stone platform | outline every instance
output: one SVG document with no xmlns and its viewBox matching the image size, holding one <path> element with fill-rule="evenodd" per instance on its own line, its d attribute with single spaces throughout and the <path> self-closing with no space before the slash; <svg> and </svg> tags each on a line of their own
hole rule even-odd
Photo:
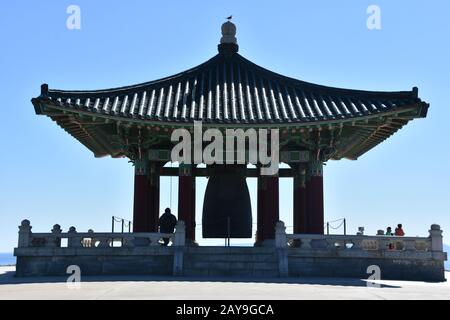
<svg viewBox="0 0 450 320">
<path fill-rule="evenodd" d="M 225 247 L 187 247 L 181 248 L 161 247 L 131 248 L 49 248 L 37 250 L 33 248 L 17 250 L 17 276 L 41 276 L 45 275 L 58 276 L 66 275 L 67 267 L 71 265 L 79 266 L 83 275 L 161 275 L 170 276 L 174 274 L 174 258 L 178 251 L 182 254 L 183 260 L 178 276 L 233 276 L 256 277 L 275 277 L 286 276 L 302 277 L 306 276 L 367 278 L 369 274 L 366 269 L 373 264 L 380 267 L 382 279 L 433 281 L 444 281 L 443 262 L 434 260 L 430 253 L 386 252 L 388 253 L 357 251 L 347 252 L 323 250 L 313 250 L 307 251 L 291 247 L 282 253 L 277 248 Z M 280 264 L 282 259 L 287 259 L 288 266 L 285 275 Z"/>
<path fill-rule="evenodd" d="M 272 246 L 262 247 L 207 247 L 186 245 L 185 240 L 184 225 L 180 221 L 175 234 L 144 233 L 77 233 L 74 227 L 68 233 L 62 233 L 59 226 L 55 225 L 52 233 L 31 233 L 29 224 L 26 220 L 22 225 L 19 234 L 19 247 L 13 252 L 17 258 L 16 275 L 20 277 L 35 276 L 65 276 L 69 266 L 77 266 L 83 275 L 93 276 L 106 275 L 145 275 L 203 277 L 225 276 L 260 277 L 344 277 L 366 279 L 374 273 L 373 268 L 378 268 L 380 279 L 428 281 L 438 282 L 445 281 L 444 270 L 444 262 L 447 257 L 442 246 L 442 230 L 436 225 L 432 225 L 429 237 L 352 236 L 299 234 L 289 235 L 285 233 L 284 223 L 278 222 L 276 232 L 276 238 Z M 160 244 L 162 238 L 171 238 L 171 245 L 166 247 Z"/>
</svg>

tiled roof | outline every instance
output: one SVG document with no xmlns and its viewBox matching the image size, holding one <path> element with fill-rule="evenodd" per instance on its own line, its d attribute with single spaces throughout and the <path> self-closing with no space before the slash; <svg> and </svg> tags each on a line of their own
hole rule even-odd
<svg viewBox="0 0 450 320">
<path fill-rule="evenodd" d="M 44 84 L 40 96 L 32 100 L 37 113 L 41 113 L 40 104 L 52 105 L 71 111 L 82 111 L 94 114 L 101 114 L 120 119 L 134 119 L 144 121 L 171 123 L 188 123 L 196 120 L 214 124 L 261 124 L 308 123 L 349 119 L 396 111 L 413 107 L 418 108 L 418 116 L 425 116 L 428 106 L 418 98 L 417 87 L 410 91 L 390 92 L 378 92 L 343 89 L 318 85 L 286 77 L 263 68 L 251 62 L 235 52 L 228 54 L 221 52 L 207 62 L 179 74 L 158 80 L 136 85 L 112 89 L 92 91 L 69 91 L 48 89 Z"/>
<path fill-rule="evenodd" d="M 312 149 L 324 160 L 347 158 L 354 160 L 389 137 L 413 119 L 426 116 L 429 105 L 418 97 L 418 88 L 409 91 L 381 92 L 335 88 L 310 83 L 287 77 L 265 69 L 242 57 L 238 52 L 235 26 L 229 21 L 222 25 L 222 37 L 218 47 L 219 53 L 205 63 L 181 73 L 162 79 L 125 87 L 92 91 L 70 91 L 49 89 L 47 84 L 42 85 L 40 96 L 32 100 L 36 113 L 47 115 L 98 156 L 110 155 L 114 157 L 126 156 L 132 158 L 144 149 L 165 149 L 171 146 L 170 132 L 177 127 L 191 127 L 194 121 L 201 121 L 205 127 L 281 127 L 285 150 Z"/>
</svg>

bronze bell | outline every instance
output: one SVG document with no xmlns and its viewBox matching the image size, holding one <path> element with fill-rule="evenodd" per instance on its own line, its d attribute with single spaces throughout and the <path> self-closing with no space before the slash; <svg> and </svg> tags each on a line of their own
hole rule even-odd
<svg viewBox="0 0 450 320">
<path fill-rule="evenodd" d="M 206 189 L 204 198 L 203 207 L 202 226 L 203 238 L 241 238 L 252 238 L 252 216 L 250 196 L 246 181 L 245 171 L 246 167 L 242 165 L 217 165 L 208 167 L 210 175 Z"/>
</svg>

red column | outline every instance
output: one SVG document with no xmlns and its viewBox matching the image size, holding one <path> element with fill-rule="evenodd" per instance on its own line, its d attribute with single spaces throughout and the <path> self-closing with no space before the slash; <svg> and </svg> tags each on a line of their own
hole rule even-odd
<svg viewBox="0 0 450 320">
<path fill-rule="evenodd" d="M 149 193 L 149 185 L 148 176 L 144 175 L 135 175 L 134 184 L 134 197 L 133 220 L 133 232 L 147 232 L 148 218 L 149 209 L 148 208 L 148 200 L 147 196 Z"/>
<path fill-rule="evenodd" d="M 306 176 L 305 168 L 301 167 L 299 168 L 293 168 L 295 171 L 293 179 L 293 213 L 294 233 L 308 233 L 308 224 L 307 201 Z"/>
<path fill-rule="evenodd" d="M 154 163 L 150 163 L 149 172 L 150 188 L 148 198 L 149 196 L 149 221 L 148 228 L 149 232 L 158 232 L 158 226 L 160 211 L 160 171 L 161 165 L 153 162 Z"/>
<path fill-rule="evenodd" d="M 257 181 L 257 220 L 256 241 L 256 245 L 260 245 L 263 240 L 263 233 L 266 207 L 265 202 L 267 191 L 266 193 L 267 186 L 266 181 L 264 177 L 258 176 Z"/>
<path fill-rule="evenodd" d="M 307 184 L 308 210 L 309 211 L 308 218 L 308 233 L 317 234 L 324 234 L 324 212 L 323 183 L 322 162 L 318 161 L 311 161 L 310 164 L 310 178 Z"/>
<path fill-rule="evenodd" d="M 279 219 L 279 180 L 278 176 L 258 176 L 258 197 L 257 220 L 257 233 L 256 240 L 257 244 L 263 244 L 264 241 L 275 239 L 275 227 L 276 223 Z"/>
<path fill-rule="evenodd" d="M 195 177 L 191 167 L 180 166 L 179 173 L 178 196 L 178 219 L 184 221 L 186 228 L 186 239 L 193 241 L 195 241 L 195 224 L 196 226 L 195 217 Z"/>
<path fill-rule="evenodd" d="M 148 172 L 148 165 L 146 161 L 140 160 L 135 160 L 134 194 L 133 219 L 133 232 L 145 232 L 149 231 L 148 228 L 149 206 L 148 196 L 150 192 L 150 186 Z"/>
<path fill-rule="evenodd" d="M 154 164 L 149 165 L 148 161 L 142 160 L 135 160 L 135 170 L 134 193 L 133 220 L 133 232 L 155 232 L 158 230 L 159 208 L 159 172 Z"/>
</svg>

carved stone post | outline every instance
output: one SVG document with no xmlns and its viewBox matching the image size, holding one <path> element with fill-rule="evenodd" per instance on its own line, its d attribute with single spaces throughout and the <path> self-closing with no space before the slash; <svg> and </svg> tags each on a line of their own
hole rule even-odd
<svg viewBox="0 0 450 320">
<path fill-rule="evenodd" d="M 287 246 L 287 242 L 286 229 L 285 225 L 283 221 L 279 221 L 276 223 L 275 232 L 276 247 L 279 248 L 286 248 Z"/>
<path fill-rule="evenodd" d="M 440 229 L 440 225 L 434 224 L 430 228 L 429 232 L 431 240 L 431 251 L 436 252 L 442 252 L 443 250 L 443 241 L 442 232 L 444 232 Z"/>
<path fill-rule="evenodd" d="M 278 257 L 278 261 L 279 273 L 280 277 L 287 277 L 289 273 L 288 268 L 287 246 L 287 242 L 286 229 L 284 222 L 278 221 L 275 228 L 275 240 L 277 251 Z"/>
<path fill-rule="evenodd" d="M 69 229 L 68 234 L 69 234 L 68 241 L 68 247 L 80 247 L 82 246 L 81 241 L 81 237 L 78 237 L 76 236 L 77 232 L 75 227 L 73 226 L 72 225 Z"/>
<path fill-rule="evenodd" d="M 29 247 L 30 245 L 31 231 L 32 227 L 30 225 L 30 221 L 26 219 L 22 221 L 20 226 L 19 227 L 18 247 Z"/>
<path fill-rule="evenodd" d="M 61 227 L 59 224 L 55 224 L 52 229 L 51 232 L 54 236 L 53 235 L 48 243 L 49 248 L 50 247 L 61 247 L 61 239 L 59 235 L 63 232 L 62 231 Z"/>
<path fill-rule="evenodd" d="M 178 220 L 174 236 L 174 246 L 185 246 L 185 237 L 186 235 L 185 224 L 183 220 Z"/>
<path fill-rule="evenodd" d="M 173 273 L 174 276 L 179 276 L 183 274 L 183 254 L 186 238 L 186 230 L 184 221 L 180 220 L 178 220 L 174 237 L 174 244 L 175 248 L 174 252 Z"/>
</svg>

